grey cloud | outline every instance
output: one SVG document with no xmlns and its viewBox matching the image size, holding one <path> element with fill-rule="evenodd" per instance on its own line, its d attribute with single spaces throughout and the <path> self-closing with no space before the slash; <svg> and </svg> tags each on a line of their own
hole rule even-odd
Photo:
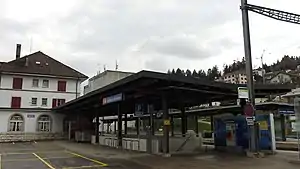
<svg viewBox="0 0 300 169">
<path fill-rule="evenodd" d="M 166 37 L 162 37 L 150 39 L 140 46 L 138 50 L 146 52 L 154 53 L 171 56 L 175 57 L 195 60 L 196 59 L 205 59 L 214 56 L 219 53 L 224 49 L 229 49 L 237 45 L 228 38 L 224 38 L 219 41 L 208 41 L 203 39 L 203 38 L 191 35 L 179 35 L 181 36 Z"/>
<path fill-rule="evenodd" d="M 153 70 L 165 70 L 169 68 L 174 59 L 185 60 L 192 62 L 199 59 L 204 59 L 221 54 L 224 50 L 229 49 L 233 50 L 238 43 L 226 36 L 226 32 L 221 32 L 219 28 L 229 23 L 229 32 L 238 29 L 235 25 L 231 28 L 232 21 L 239 20 L 240 24 L 240 11 L 239 7 L 240 1 L 227 0 L 225 4 L 222 0 L 192 0 L 188 2 L 180 0 L 165 1 L 153 0 L 128 0 L 124 1 L 102 0 L 80 0 L 78 4 L 70 11 L 66 15 L 55 18 L 50 22 L 47 18 L 31 23 L 19 23 L 12 20 L 8 21 L 0 18 L 0 43 L 1 47 L 0 51 L 1 55 L 7 47 L 7 43 L 12 43 L 12 48 L 8 50 L 14 52 L 15 43 L 32 33 L 39 35 L 40 41 L 35 45 L 35 49 L 40 50 L 46 49 L 45 53 L 55 53 L 57 57 L 64 57 L 64 59 L 59 59 L 89 75 L 95 74 L 97 68 L 97 64 L 102 64 L 113 65 L 116 59 L 123 61 L 120 67 L 133 68 L 138 67 L 138 69 L 145 68 Z M 130 47 L 136 45 L 140 46 L 138 54 L 127 51 Z M 145 39 L 150 39 L 145 45 L 144 43 Z M 7 49 L 4 54 L 8 54 Z M 218 34 L 225 34 L 221 36 Z"/>
<path fill-rule="evenodd" d="M 221 11 L 217 4 L 207 0 L 205 1 L 195 1 L 192 3 L 184 3 L 181 1 L 174 1 L 170 5 L 176 6 L 171 9 L 161 7 L 158 2 L 148 1 L 144 1 L 140 3 L 136 1 L 128 1 L 122 3 L 111 1 L 98 2 L 92 1 L 82 1 L 82 4 L 68 16 L 60 20 L 59 25 L 64 28 L 61 30 L 74 33 L 70 36 L 74 36 L 68 42 L 71 48 L 74 48 L 78 50 L 92 50 L 96 51 L 107 50 L 113 50 L 118 49 L 121 51 L 131 45 L 136 43 L 145 37 L 165 35 L 163 36 L 171 36 L 175 34 L 180 30 L 180 32 L 198 32 L 194 27 L 201 27 L 204 35 L 209 27 L 220 25 L 230 19 L 235 15 L 225 15 L 219 18 L 215 17 L 214 13 L 219 13 L 214 10 L 226 12 L 225 8 Z M 202 6 L 210 5 L 210 8 L 206 8 L 195 10 L 195 6 Z M 83 30 L 89 30 L 91 34 L 86 34 Z"/>
<path fill-rule="evenodd" d="M 236 42 L 235 42 L 228 38 L 222 38 L 224 39 L 219 39 L 215 44 L 216 46 L 226 49 L 231 49 L 240 44 Z"/>
<path fill-rule="evenodd" d="M 175 56 L 190 59 L 197 59 L 210 57 L 212 52 L 214 51 L 209 51 L 212 50 L 205 47 L 200 43 L 197 43 L 197 39 L 195 38 L 191 38 L 183 36 L 176 36 L 174 37 L 165 37 L 153 40 L 150 40 L 150 41 L 145 48 L 149 50 L 149 52 L 153 52 L 152 51 L 157 53 L 171 56 Z"/>
<path fill-rule="evenodd" d="M 166 71 L 168 68 L 167 62 L 168 63 L 165 59 L 159 58 L 152 58 L 151 60 L 147 61 L 146 61 L 145 65 L 146 69 L 151 70 L 159 71 L 163 72 L 167 72 Z"/>
</svg>

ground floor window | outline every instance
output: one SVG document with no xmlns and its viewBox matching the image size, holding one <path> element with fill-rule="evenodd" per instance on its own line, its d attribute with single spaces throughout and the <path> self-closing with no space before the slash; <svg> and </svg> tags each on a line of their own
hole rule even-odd
<svg viewBox="0 0 300 169">
<path fill-rule="evenodd" d="M 11 116 L 9 123 L 9 131 L 15 131 L 13 132 L 19 131 L 23 131 L 23 127 L 24 121 L 23 117 L 20 115 L 14 114 L 16 115 Z"/>
<path fill-rule="evenodd" d="M 50 132 L 51 130 L 51 126 L 52 128 L 51 124 L 51 120 L 50 116 L 46 115 L 41 115 L 38 119 L 38 131 L 45 132 Z"/>
</svg>

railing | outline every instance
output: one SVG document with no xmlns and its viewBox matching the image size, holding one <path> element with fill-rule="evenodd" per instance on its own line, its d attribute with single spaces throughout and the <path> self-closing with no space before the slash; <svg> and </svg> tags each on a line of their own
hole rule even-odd
<svg viewBox="0 0 300 169">
<path fill-rule="evenodd" d="M 104 145 L 111 147 L 117 147 L 117 143 L 115 141 L 118 139 L 114 138 L 104 138 Z M 108 140 L 108 144 L 107 142 Z"/>
<path fill-rule="evenodd" d="M 189 135 L 185 140 L 178 148 L 176 151 L 177 152 L 182 150 L 182 149 L 190 139 L 192 136 L 193 135 Z M 187 134 L 186 133 L 186 135 L 187 135 Z"/>
<path fill-rule="evenodd" d="M 140 140 L 139 139 L 137 140 L 128 139 L 124 139 L 122 140 L 126 143 L 122 145 L 126 145 L 124 147 L 125 149 L 134 150 L 133 145 L 135 143 L 139 144 L 138 145 L 138 151 L 140 151 Z M 127 144 L 129 141 L 129 149 L 127 146 L 128 144 Z"/>
</svg>

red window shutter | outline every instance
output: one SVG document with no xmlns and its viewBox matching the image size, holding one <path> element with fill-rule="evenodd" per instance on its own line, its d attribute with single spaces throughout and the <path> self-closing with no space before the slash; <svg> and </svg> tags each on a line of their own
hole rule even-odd
<svg viewBox="0 0 300 169">
<path fill-rule="evenodd" d="M 65 99 L 61 99 L 61 104 L 64 104 L 65 103 Z"/>
<path fill-rule="evenodd" d="M 58 81 L 58 91 L 66 91 L 66 81 Z"/>
<path fill-rule="evenodd" d="M 22 89 L 22 87 L 23 79 L 21 78 L 13 78 L 13 89 Z"/>
<path fill-rule="evenodd" d="M 52 102 L 52 106 L 53 108 L 57 106 L 57 99 L 53 99 Z"/>
<path fill-rule="evenodd" d="M 21 97 L 12 97 L 11 104 L 11 108 L 21 108 Z"/>
</svg>

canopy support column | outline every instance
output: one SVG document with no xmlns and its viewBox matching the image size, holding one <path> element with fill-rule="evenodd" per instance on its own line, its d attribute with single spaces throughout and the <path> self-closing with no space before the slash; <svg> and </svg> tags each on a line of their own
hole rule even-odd
<svg viewBox="0 0 300 169">
<path fill-rule="evenodd" d="M 100 112 L 96 111 L 95 124 L 96 125 L 95 128 L 95 139 L 96 137 L 95 141 L 97 145 L 99 142 L 99 124 L 100 126 L 99 121 L 99 113 Z"/>
<path fill-rule="evenodd" d="M 118 119 L 118 136 L 117 134 L 118 138 L 118 147 L 121 148 L 122 148 L 122 113 L 120 109 L 121 109 L 121 104 L 119 103 L 117 107 Z"/>
<path fill-rule="evenodd" d="M 167 123 L 171 122 L 169 120 L 169 114 L 168 107 L 167 98 L 164 94 L 162 97 L 162 104 L 163 114 L 164 126 L 163 130 L 164 128 L 164 134 L 163 132 L 164 136 L 163 136 L 164 138 L 164 152 L 165 154 L 169 154 L 169 124 Z"/>
</svg>

